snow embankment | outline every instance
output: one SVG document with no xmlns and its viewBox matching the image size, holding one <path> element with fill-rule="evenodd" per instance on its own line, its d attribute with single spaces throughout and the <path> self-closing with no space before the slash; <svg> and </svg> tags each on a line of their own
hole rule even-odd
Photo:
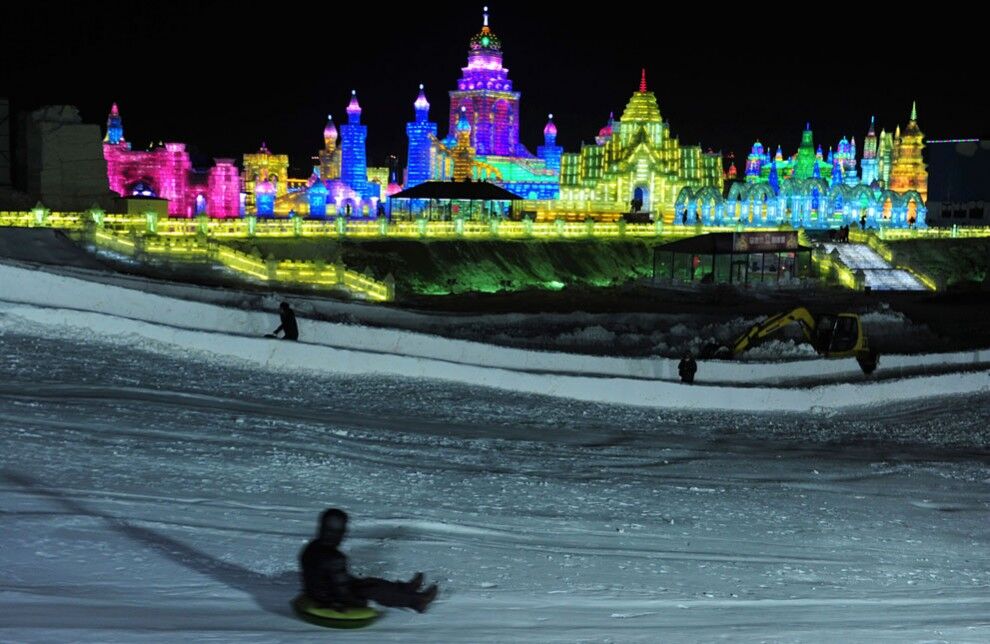
<svg viewBox="0 0 990 644">
<path fill-rule="evenodd" d="M 166 297 L 57 274 L 0 264 L 0 300 L 8 303 L 4 308 L 5 325 L 49 331 L 53 328 L 85 329 L 121 346 L 209 353 L 273 369 L 295 372 L 320 371 L 362 375 L 386 374 L 414 378 L 429 378 L 523 392 L 598 402 L 644 406 L 751 411 L 796 411 L 864 405 L 933 396 L 987 391 L 990 379 L 984 371 L 893 380 L 788 388 L 754 385 L 860 372 L 854 360 L 808 360 L 785 363 L 703 362 L 697 386 L 686 386 L 676 381 L 676 361 L 663 359 L 628 359 L 525 351 L 402 331 L 302 320 L 299 327 L 304 342 L 294 343 L 258 338 L 278 323 L 272 313 L 248 311 Z M 978 364 L 990 361 L 990 350 L 933 356 L 885 356 L 884 366 Z"/>
</svg>

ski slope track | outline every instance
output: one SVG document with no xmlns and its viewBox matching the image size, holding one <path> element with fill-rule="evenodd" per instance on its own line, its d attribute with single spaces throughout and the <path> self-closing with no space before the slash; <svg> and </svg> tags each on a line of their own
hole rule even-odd
<svg viewBox="0 0 990 644">
<path fill-rule="evenodd" d="M 21 324 L 87 329 L 108 340 L 143 338 L 152 347 L 210 353 L 281 371 L 329 372 L 356 375 L 388 374 L 401 377 L 438 379 L 513 391 L 616 404 L 703 409 L 807 411 L 913 399 L 917 397 L 986 392 L 990 387 L 990 350 L 919 356 L 883 356 L 882 369 L 966 367 L 964 371 L 872 382 L 863 379 L 855 360 L 807 360 L 779 363 L 705 362 L 693 387 L 678 383 L 675 360 L 614 358 L 512 349 L 409 332 L 304 320 L 300 320 L 302 343 L 284 343 L 258 338 L 273 327 L 273 315 L 177 299 L 51 273 L 0 264 L 0 302 L 5 302 L 5 315 Z M 814 385 L 815 377 L 824 383 L 847 377 L 847 382 Z"/>
</svg>

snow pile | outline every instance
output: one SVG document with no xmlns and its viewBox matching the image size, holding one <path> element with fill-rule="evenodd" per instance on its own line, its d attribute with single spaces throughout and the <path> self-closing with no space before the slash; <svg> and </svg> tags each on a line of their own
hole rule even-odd
<svg viewBox="0 0 990 644">
<path fill-rule="evenodd" d="M 557 336 L 557 344 L 564 346 L 573 345 L 586 346 L 590 344 L 598 346 L 610 345 L 615 343 L 618 336 L 615 332 L 608 330 L 601 326 L 597 325 L 586 327 Z"/>
<path fill-rule="evenodd" d="M 891 310 L 887 304 L 880 304 L 876 310 L 861 314 L 860 318 L 863 326 L 864 332 L 872 342 L 872 345 L 884 350 L 884 344 L 894 344 L 906 351 L 924 351 L 929 350 L 933 343 L 933 335 L 926 326 L 915 324 L 901 312 Z"/>
<path fill-rule="evenodd" d="M 817 359 L 818 355 L 812 345 L 803 341 L 771 339 L 758 344 L 745 352 L 740 358 L 749 361 L 776 361 L 801 358 L 810 359 Z"/>
<path fill-rule="evenodd" d="M 694 327 L 681 323 L 676 324 L 664 333 L 659 333 L 659 339 L 653 348 L 658 355 L 680 358 L 687 351 L 697 356 L 710 346 L 731 347 L 737 339 L 754 325 L 760 323 L 764 318 L 736 318 L 727 322 L 714 322 L 698 325 Z M 805 342 L 801 331 L 796 328 L 787 327 L 776 333 L 774 338 L 757 344 L 738 356 L 737 360 L 745 362 L 801 360 L 819 358 L 813 348 Z"/>
</svg>

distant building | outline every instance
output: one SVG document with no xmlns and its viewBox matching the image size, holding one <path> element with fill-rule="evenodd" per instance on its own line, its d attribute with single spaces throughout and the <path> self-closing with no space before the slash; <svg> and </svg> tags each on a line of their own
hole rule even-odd
<svg viewBox="0 0 990 644">
<path fill-rule="evenodd" d="M 0 186 L 7 186 L 11 185 L 11 167 L 12 163 L 11 152 L 11 140 L 10 136 L 11 122 L 10 105 L 8 99 L 0 98 Z"/>
<path fill-rule="evenodd" d="M 990 140 L 973 138 L 954 140 L 930 140 L 925 143 L 930 171 L 928 187 L 928 211 L 929 223 L 934 226 L 990 226 Z"/>
<path fill-rule="evenodd" d="M 96 204 L 106 208 L 114 203 L 107 182 L 107 165 L 100 151 L 100 125 L 83 123 L 78 111 L 74 106 L 57 105 L 44 107 L 19 116 L 16 129 L 17 145 L 18 189 L 33 202 L 40 202 L 52 210 L 83 210 Z"/>
<path fill-rule="evenodd" d="M 108 212 L 125 212 L 133 206 L 109 190 L 108 166 L 101 147 L 101 130 L 99 125 L 84 123 L 76 107 L 67 105 L 50 105 L 28 112 L 17 112 L 6 99 L 0 99 L 0 210 L 27 210 L 39 203 L 50 210 L 81 211 L 96 206 Z M 119 131 L 115 136 L 123 137 L 118 113 L 114 119 Z"/>
</svg>

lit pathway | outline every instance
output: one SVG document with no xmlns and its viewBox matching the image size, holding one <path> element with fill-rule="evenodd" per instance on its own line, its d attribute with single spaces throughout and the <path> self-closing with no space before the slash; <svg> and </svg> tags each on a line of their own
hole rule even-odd
<svg viewBox="0 0 990 644">
<path fill-rule="evenodd" d="M 872 249 L 864 244 L 824 244 L 826 251 L 830 253 L 833 249 L 837 249 L 841 260 L 847 266 L 854 271 L 862 269 L 866 277 L 865 285 L 874 290 L 925 290 L 924 286 L 910 273 L 904 270 L 894 268 Z"/>
</svg>

